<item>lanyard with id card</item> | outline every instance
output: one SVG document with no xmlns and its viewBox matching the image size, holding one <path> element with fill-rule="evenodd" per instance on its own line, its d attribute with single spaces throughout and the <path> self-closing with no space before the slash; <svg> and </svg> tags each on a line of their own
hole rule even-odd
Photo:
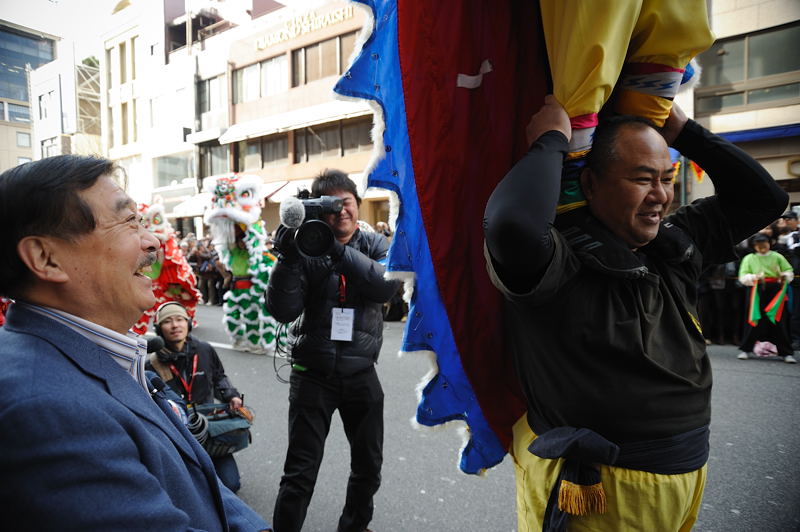
<svg viewBox="0 0 800 532">
<path fill-rule="evenodd" d="M 339 279 L 339 298 L 340 306 L 332 308 L 331 336 L 331 340 L 342 341 L 352 341 L 354 322 L 354 308 L 344 308 L 346 296 L 346 280 L 344 276 L 340 274 Z"/>
</svg>

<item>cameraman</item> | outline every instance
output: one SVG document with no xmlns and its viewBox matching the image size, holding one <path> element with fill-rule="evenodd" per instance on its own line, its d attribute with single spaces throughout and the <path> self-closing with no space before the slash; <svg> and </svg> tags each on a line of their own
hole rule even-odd
<svg viewBox="0 0 800 532">
<path fill-rule="evenodd" d="M 155 317 L 155 331 L 164 341 L 165 347 L 150 356 L 146 364 L 146 369 L 156 372 L 166 384 L 188 404 L 199 404 L 214 403 L 214 397 L 229 404 L 232 412 L 243 406 L 240 394 L 227 378 L 221 360 L 212 346 L 189 335 L 191 324 L 188 314 L 184 306 L 178 302 L 172 301 L 163 304 L 157 309 Z M 232 454 L 211 458 L 217 473 L 225 486 L 235 493 L 240 489 L 240 478 L 238 468 Z"/>
<path fill-rule="evenodd" d="M 397 290 L 398 282 L 384 279 L 384 267 L 380 262 L 386 258 L 389 243 L 382 234 L 363 232 L 357 228 L 360 200 L 354 182 L 341 171 L 327 170 L 312 182 L 312 197 L 328 195 L 341 198 L 343 205 L 339 214 L 323 214 L 322 218 L 331 228 L 335 237 L 333 248 L 327 256 L 311 258 L 301 256 L 294 242 L 294 230 L 281 225 L 276 231 L 275 248 L 280 257 L 270 277 L 266 295 L 268 311 L 280 322 L 288 323 L 300 318 L 291 330 L 297 340 L 292 348 L 291 361 L 288 450 L 274 512 L 276 532 L 299 531 L 303 524 L 316 481 L 333 412 L 338 409 L 351 447 L 351 469 L 344 508 L 338 523 L 340 532 L 364 531 L 373 516 L 373 496 L 379 488 L 381 477 L 383 433 L 383 392 L 374 366 L 381 348 L 383 327 L 382 306 Z"/>
</svg>

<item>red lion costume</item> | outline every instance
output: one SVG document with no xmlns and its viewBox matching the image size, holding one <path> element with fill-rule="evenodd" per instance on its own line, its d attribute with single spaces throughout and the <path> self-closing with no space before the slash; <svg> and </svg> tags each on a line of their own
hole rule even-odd
<svg viewBox="0 0 800 532">
<path fill-rule="evenodd" d="M 149 321 L 159 306 L 168 301 L 178 301 L 185 307 L 193 322 L 197 303 L 201 296 L 196 286 L 196 278 L 183 253 L 177 241 L 174 230 L 167 220 L 164 211 L 163 205 L 158 202 L 152 205 L 140 204 L 138 209 L 142 217 L 142 223 L 161 243 L 158 261 L 152 266 L 152 270 L 148 275 L 153 281 L 153 291 L 157 302 L 141 316 L 132 329 L 135 333 L 144 334 L 147 330 Z"/>
</svg>

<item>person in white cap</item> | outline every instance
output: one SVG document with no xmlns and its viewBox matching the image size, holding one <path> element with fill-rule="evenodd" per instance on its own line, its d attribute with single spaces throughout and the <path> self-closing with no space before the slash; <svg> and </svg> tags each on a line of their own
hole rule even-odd
<svg viewBox="0 0 800 532">
<path fill-rule="evenodd" d="M 227 403 L 231 411 L 235 411 L 242 407 L 241 395 L 226 376 L 222 362 L 214 348 L 209 344 L 190 335 L 192 327 L 186 308 L 178 302 L 165 302 L 155 313 L 155 332 L 165 341 L 165 347 L 150 355 L 146 368 L 156 372 L 169 387 L 174 391 L 188 404 L 204 404 L 213 403 L 215 398 Z M 235 493 L 240 489 L 240 477 L 237 465 L 232 454 L 219 457 L 211 457 L 218 474 L 225 485 Z"/>
</svg>

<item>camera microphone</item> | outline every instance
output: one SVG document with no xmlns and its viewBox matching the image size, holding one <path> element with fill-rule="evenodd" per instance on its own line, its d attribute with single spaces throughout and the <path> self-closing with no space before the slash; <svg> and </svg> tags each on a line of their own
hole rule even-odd
<svg viewBox="0 0 800 532">
<path fill-rule="evenodd" d="M 162 379 L 157 376 L 153 376 L 150 380 L 151 385 L 155 388 L 151 392 L 151 394 L 154 393 L 162 391 L 166 386 Z"/>
<path fill-rule="evenodd" d="M 279 212 L 280 221 L 284 226 L 295 229 L 301 226 L 305 218 L 305 208 L 303 202 L 296 197 L 290 196 L 283 200 L 280 205 Z"/>
<path fill-rule="evenodd" d="M 147 340 L 147 353 L 157 352 L 158 351 L 165 347 L 164 341 L 161 337 L 157 336 Z"/>
</svg>

